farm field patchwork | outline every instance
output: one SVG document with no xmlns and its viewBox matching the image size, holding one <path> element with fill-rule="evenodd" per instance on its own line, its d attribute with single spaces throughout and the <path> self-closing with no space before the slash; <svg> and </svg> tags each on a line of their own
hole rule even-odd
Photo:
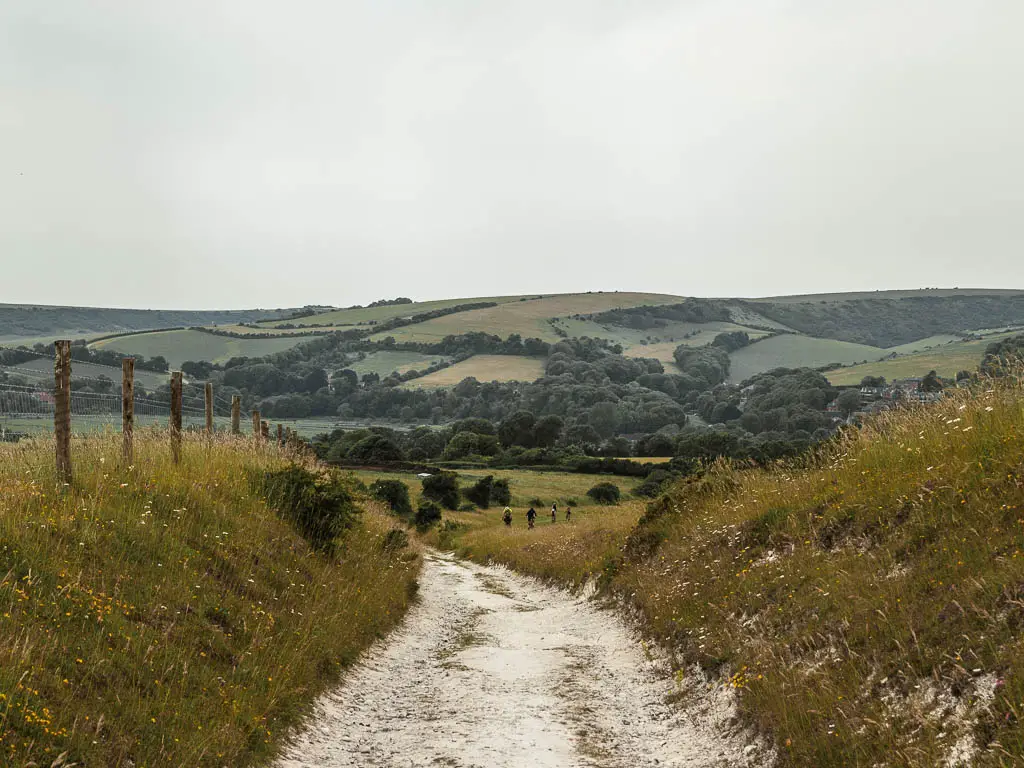
<svg viewBox="0 0 1024 768">
<path fill-rule="evenodd" d="M 759 373 L 779 367 L 818 367 L 833 363 L 853 363 L 865 360 L 876 360 L 885 355 L 886 351 L 876 347 L 828 339 L 824 339 L 794 334 L 782 334 L 744 347 L 731 354 L 731 365 L 730 382 L 737 383 Z"/>
<path fill-rule="evenodd" d="M 468 359 L 422 377 L 406 382 L 402 387 L 415 388 L 428 388 L 452 386 L 470 376 L 481 382 L 500 381 L 520 381 L 531 382 L 541 377 L 544 372 L 544 361 L 536 358 L 506 355 L 476 355 Z"/>
<path fill-rule="evenodd" d="M 286 350 L 309 339 L 301 337 L 289 337 L 277 339 L 242 339 L 220 336 L 193 330 L 178 330 L 147 333 L 118 337 L 96 342 L 90 346 L 97 349 L 108 349 L 131 355 L 163 356 L 172 367 L 179 367 L 184 361 L 205 361 L 221 363 L 237 356 L 258 357 Z"/>
<path fill-rule="evenodd" d="M 959 370 L 975 370 L 984 357 L 985 349 L 993 342 L 1015 335 L 1016 331 L 991 336 L 980 340 L 955 342 L 917 353 L 884 360 L 846 367 L 827 372 L 826 376 L 833 385 L 847 385 L 859 383 L 864 376 L 884 376 L 887 380 L 923 376 L 933 369 L 942 377 L 953 378 Z"/>
<path fill-rule="evenodd" d="M 503 303 L 499 306 L 446 316 L 380 334 L 371 338 L 376 340 L 392 335 L 399 341 L 437 341 L 448 335 L 472 332 L 481 332 L 498 335 L 504 338 L 513 333 L 518 333 L 524 338 L 533 337 L 556 343 L 560 338 L 547 320 L 573 314 L 598 312 L 610 309 L 673 303 L 680 298 L 661 294 L 635 293 L 604 293 L 557 295 Z M 469 298 L 465 302 L 477 301 Z"/>
<path fill-rule="evenodd" d="M 363 359 L 346 367 L 353 370 L 360 376 L 370 373 L 376 373 L 383 378 L 393 372 L 403 373 L 415 369 L 427 369 L 433 362 L 444 361 L 444 357 L 436 355 L 429 355 L 408 351 L 380 351 L 369 354 Z"/>
<path fill-rule="evenodd" d="M 48 357 L 41 357 L 2 369 L 13 375 L 22 375 L 33 381 L 43 381 L 53 385 L 54 361 Z M 71 367 L 72 379 L 90 378 L 95 379 L 104 376 L 119 385 L 122 377 L 121 368 L 73 360 Z M 169 374 L 143 370 L 136 367 L 135 378 L 138 385 L 148 389 L 154 389 L 169 382 Z"/>
<path fill-rule="evenodd" d="M 331 324 L 341 326 L 350 326 L 375 322 L 379 322 L 445 308 L 471 303 L 489 302 L 504 303 L 517 301 L 522 297 L 516 296 L 497 296 L 499 297 L 459 298 L 372 307 L 341 309 L 312 316 L 289 320 L 268 321 L 260 324 L 270 326 L 285 323 L 300 326 Z"/>
</svg>

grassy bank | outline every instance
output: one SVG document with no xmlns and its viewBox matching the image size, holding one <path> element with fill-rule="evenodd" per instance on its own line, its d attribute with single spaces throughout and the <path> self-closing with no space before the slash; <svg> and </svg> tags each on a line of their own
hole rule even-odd
<svg viewBox="0 0 1024 768">
<path fill-rule="evenodd" d="M 370 643 L 400 618 L 414 590 L 416 558 L 380 547 L 391 522 L 371 505 L 332 558 L 313 552 L 296 532 L 268 509 L 250 479 L 252 474 L 283 466 L 286 460 L 271 449 L 261 452 L 227 440 L 208 446 L 199 438 L 186 437 L 183 465 L 172 466 L 164 438 L 153 435 L 138 439 L 135 466 L 119 466 L 119 436 L 94 437 L 74 442 L 75 480 L 71 488 L 55 490 L 51 441 L 0 445 L 0 763 L 5 765 L 176 766 L 234 766 L 265 762 L 319 693 Z"/>
<path fill-rule="evenodd" d="M 1024 402 L 1019 381 L 972 394 L 961 392 L 933 407 L 888 414 L 841 440 L 813 462 L 765 471 L 716 467 L 699 481 L 681 484 L 647 510 L 639 522 L 624 509 L 595 518 L 591 523 L 532 532 L 506 532 L 496 525 L 464 530 L 455 545 L 475 559 L 497 559 L 527 572 L 578 582 L 588 574 L 602 575 L 602 585 L 636 609 L 647 632 L 675 652 L 681 673 L 698 664 L 719 684 L 735 688 L 743 717 L 776 740 L 783 765 L 852 766 L 1021 765 L 1024 750 Z"/>
</svg>

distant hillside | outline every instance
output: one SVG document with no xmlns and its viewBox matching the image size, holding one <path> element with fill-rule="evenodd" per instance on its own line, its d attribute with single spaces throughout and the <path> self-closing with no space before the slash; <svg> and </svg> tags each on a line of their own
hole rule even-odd
<svg viewBox="0 0 1024 768">
<path fill-rule="evenodd" d="M 844 298 L 842 294 L 825 297 L 800 297 L 738 302 L 745 308 L 807 335 L 886 348 L 909 343 L 929 336 L 1024 323 L 1024 292 L 1017 291 L 972 293 L 922 291 L 912 294 L 901 292 L 894 297 L 886 294 L 855 294 L 853 298 Z"/>
<path fill-rule="evenodd" d="M 195 311 L 187 310 L 157 310 L 0 304 L 0 341 L 13 340 L 19 337 L 44 337 L 58 334 L 81 335 L 198 325 L 217 325 L 229 323 L 254 322 L 287 316 L 296 310 L 271 309 Z"/>
</svg>

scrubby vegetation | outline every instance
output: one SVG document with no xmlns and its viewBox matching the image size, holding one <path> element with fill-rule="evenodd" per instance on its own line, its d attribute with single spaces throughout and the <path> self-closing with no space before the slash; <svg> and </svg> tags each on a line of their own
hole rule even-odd
<svg viewBox="0 0 1024 768">
<path fill-rule="evenodd" d="M 881 414 L 860 429 L 845 432 L 815 455 L 768 469 L 740 469 L 719 461 L 699 476 L 681 481 L 639 515 L 622 506 L 578 526 L 548 526 L 540 532 L 502 531 L 498 521 L 455 537 L 454 545 L 473 558 L 500 560 L 528 572 L 575 583 L 599 575 L 603 589 L 637 611 L 647 632 L 674 652 L 682 677 L 698 666 L 713 683 L 735 689 L 743 717 L 777 742 L 782 765 L 1019 766 L 1024 749 L 1024 614 L 1022 528 L 1024 521 L 1024 389 L 1019 378 L 1009 377 L 956 393 L 937 404 Z"/>
<path fill-rule="evenodd" d="M 75 479 L 69 488 L 55 488 L 52 440 L 0 444 L 0 763 L 6 765 L 173 766 L 238 766 L 266 762 L 318 695 L 338 679 L 340 672 L 403 614 L 415 587 L 417 558 L 387 533 L 391 522 L 372 505 L 355 514 L 356 486 L 289 467 L 286 457 L 271 448 L 260 452 L 236 442 L 186 437 L 183 464 L 172 466 L 164 435 L 137 435 L 135 466 L 120 466 L 120 435 L 74 441 Z M 336 512 L 329 530 L 320 530 L 310 514 L 309 502 Z M 319 543 L 338 532 L 336 557 L 313 549 L 297 528 Z M 275 511 L 265 498 L 266 491 L 283 506 Z"/>
</svg>

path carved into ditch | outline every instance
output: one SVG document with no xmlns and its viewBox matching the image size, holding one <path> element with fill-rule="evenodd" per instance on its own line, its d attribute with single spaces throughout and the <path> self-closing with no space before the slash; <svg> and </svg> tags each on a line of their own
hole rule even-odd
<svg viewBox="0 0 1024 768">
<path fill-rule="evenodd" d="M 372 650 L 336 691 L 321 700 L 307 728 L 297 736 L 278 765 L 283 768 L 450 766 L 460 768 L 498 768 L 528 766 L 539 768 L 712 768 L 768 764 L 768 754 L 727 725 L 731 714 L 723 697 L 703 697 L 703 704 L 683 707 L 669 703 L 679 691 L 660 662 L 648 658 L 643 647 L 613 612 L 597 607 L 593 601 L 552 588 L 499 567 L 483 567 L 436 553 L 429 553 L 420 580 L 420 599 L 399 630 Z"/>
</svg>

